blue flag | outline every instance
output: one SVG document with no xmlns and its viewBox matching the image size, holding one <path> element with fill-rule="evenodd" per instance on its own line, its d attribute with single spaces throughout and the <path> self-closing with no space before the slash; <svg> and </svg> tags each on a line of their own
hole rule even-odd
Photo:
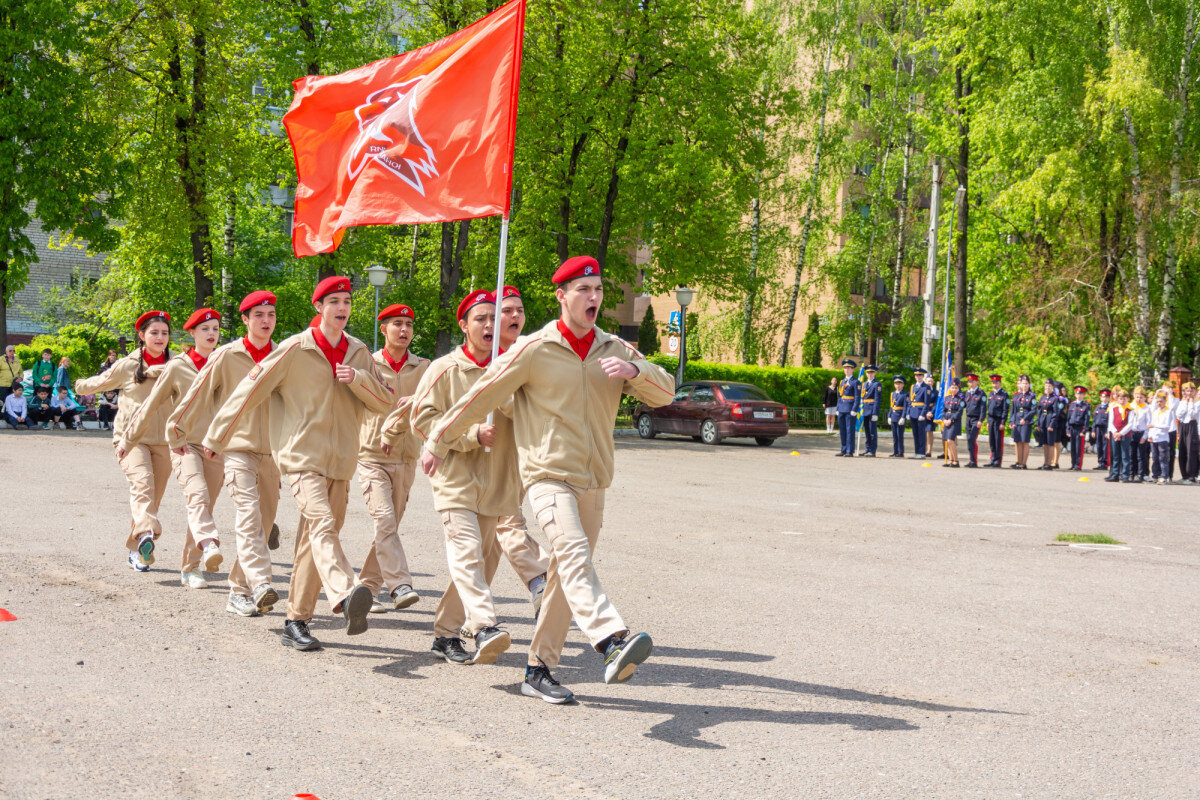
<svg viewBox="0 0 1200 800">
<path fill-rule="evenodd" d="M 860 367 L 857 378 L 860 384 L 860 399 L 865 375 L 865 360 L 864 364 Z M 861 411 L 861 400 L 860 402 L 860 412 L 857 419 L 855 428 L 856 432 L 861 431 L 863 420 L 863 415 Z"/>
<path fill-rule="evenodd" d="M 940 392 L 937 400 L 934 414 L 936 419 L 941 419 L 943 411 L 943 402 L 947 392 L 947 388 L 950 382 L 956 379 L 956 375 L 955 368 L 953 364 L 953 357 L 952 348 L 948 348 L 946 352 L 946 356 L 947 372 L 943 375 L 940 388 Z"/>
</svg>

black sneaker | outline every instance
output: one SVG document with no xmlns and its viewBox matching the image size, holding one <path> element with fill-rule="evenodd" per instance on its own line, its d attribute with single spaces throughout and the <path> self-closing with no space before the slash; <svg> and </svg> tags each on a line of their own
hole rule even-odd
<svg viewBox="0 0 1200 800">
<path fill-rule="evenodd" d="M 653 648 L 651 637 L 645 633 L 639 633 L 627 638 L 610 637 L 604 651 L 605 673 L 605 683 L 623 683 L 631 678 L 637 667 L 649 657 Z"/>
<path fill-rule="evenodd" d="M 475 634 L 476 650 L 472 659 L 472 663 L 481 664 L 490 664 L 496 662 L 499 655 L 507 650 L 512 642 L 508 632 L 495 626 L 490 626 L 482 629 Z"/>
<path fill-rule="evenodd" d="M 471 655 L 464 649 L 462 640 L 456 637 L 436 637 L 430 651 L 439 654 L 447 663 L 465 665 L 471 663 Z"/>
<path fill-rule="evenodd" d="M 973 462 L 969 462 L 966 466 L 968 468 L 979 468 L 978 464 Z"/>
<path fill-rule="evenodd" d="M 574 701 L 573 693 L 553 678 L 548 668 L 542 664 L 537 666 L 527 666 L 525 679 L 521 686 L 521 693 L 526 696 L 539 698 L 550 704 L 564 704 Z"/>
<path fill-rule="evenodd" d="M 347 635 L 357 635 L 365 632 L 368 628 L 367 617 L 373 601 L 373 595 L 370 588 L 362 584 L 357 584 L 342 602 L 342 612 L 347 622 Z"/>
<path fill-rule="evenodd" d="M 286 620 L 281 640 L 282 643 L 297 650 L 304 651 L 319 650 L 322 644 L 310 633 L 306 620 Z"/>
</svg>

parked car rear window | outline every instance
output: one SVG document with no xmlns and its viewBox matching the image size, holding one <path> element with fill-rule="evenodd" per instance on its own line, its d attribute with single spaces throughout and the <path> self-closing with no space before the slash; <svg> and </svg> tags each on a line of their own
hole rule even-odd
<svg viewBox="0 0 1200 800">
<path fill-rule="evenodd" d="M 720 384 L 720 388 L 726 400 L 731 401 L 743 401 L 758 400 L 771 402 L 771 398 L 755 386 L 742 385 Z"/>
</svg>

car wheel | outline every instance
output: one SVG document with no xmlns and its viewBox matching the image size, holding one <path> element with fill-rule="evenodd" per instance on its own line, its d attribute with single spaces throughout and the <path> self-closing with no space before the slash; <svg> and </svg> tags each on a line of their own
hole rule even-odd
<svg viewBox="0 0 1200 800">
<path fill-rule="evenodd" d="M 756 443 L 760 446 L 765 446 L 763 447 L 771 446 L 776 439 L 772 437 L 755 437 Z"/>
<path fill-rule="evenodd" d="M 653 426 L 653 421 L 649 414 L 643 414 L 638 417 L 636 425 L 639 436 L 644 439 L 651 439 L 655 437 L 656 433 Z"/>
<path fill-rule="evenodd" d="M 719 444 L 722 438 L 714 421 L 710 419 L 706 419 L 702 423 L 700 430 L 700 437 L 702 442 L 709 445 L 714 445 Z"/>
</svg>

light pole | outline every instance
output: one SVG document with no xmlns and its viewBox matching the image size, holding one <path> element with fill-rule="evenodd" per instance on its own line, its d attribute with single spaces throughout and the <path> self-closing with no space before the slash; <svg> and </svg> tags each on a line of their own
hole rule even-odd
<svg viewBox="0 0 1200 800">
<path fill-rule="evenodd" d="M 374 288 L 374 314 L 372 322 L 373 332 L 373 352 L 378 350 L 378 339 L 379 327 L 377 321 L 379 310 L 379 301 L 381 288 L 387 283 L 390 272 L 386 267 L 377 264 L 366 268 L 367 277 Z"/>
<path fill-rule="evenodd" d="M 684 382 L 684 371 L 686 363 L 686 318 L 687 308 L 691 303 L 694 297 L 695 291 L 689 287 L 680 286 L 675 289 L 675 297 L 681 308 L 680 321 L 680 356 L 678 360 L 676 382 L 677 387 Z"/>
</svg>

